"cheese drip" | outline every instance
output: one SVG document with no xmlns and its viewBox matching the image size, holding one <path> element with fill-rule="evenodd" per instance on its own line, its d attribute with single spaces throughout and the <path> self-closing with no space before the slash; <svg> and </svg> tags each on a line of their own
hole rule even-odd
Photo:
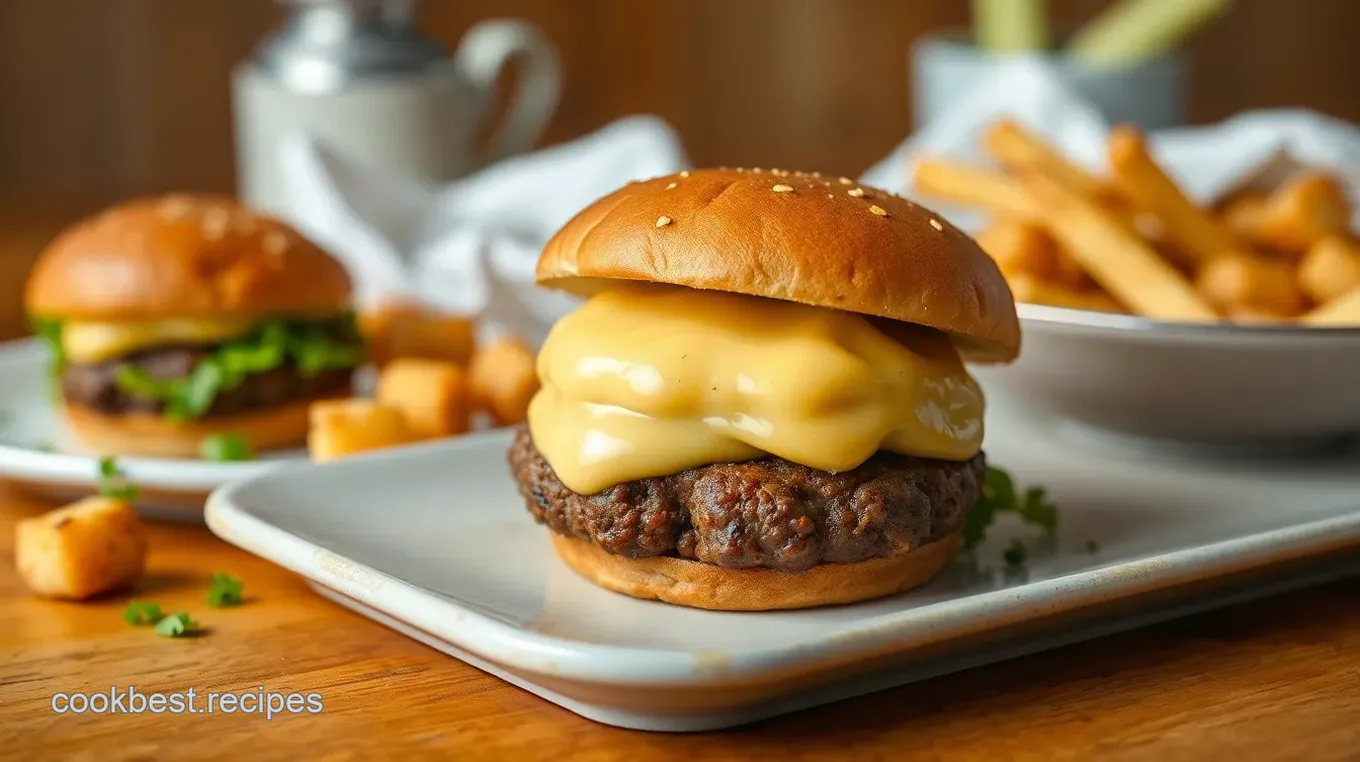
<svg viewBox="0 0 1360 762">
<path fill-rule="evenodd" d="M 589 495 L 621 482 L 666 475 L 705 464 L 755 459 L 770 454 L 820 470 L 845 471 L 861 464 L 880 449 L 930 458 L 965 460 L 979 453 L 983 435 L 984 397 L 946 336 L 938 331 L 778 300 L 668 286 L 628 285 L 602 292 L 555 324 L 537 360 L 542 387 L 529 406 L 529 424 L 535 444 L 567 488 Z"/>
</svg>

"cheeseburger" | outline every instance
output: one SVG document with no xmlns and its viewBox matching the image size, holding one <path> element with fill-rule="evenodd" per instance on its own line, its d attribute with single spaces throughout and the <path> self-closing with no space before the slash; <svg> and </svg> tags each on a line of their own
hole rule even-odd
<svg viewBox="0 0 1360 762">
<path fill-rule="evenodd" d="M 889 594 L 925 583 L 947 560 L 958 543 L 964 517 L 978 499 L 984 477 L 983 396 L 962 362 L 1009 362 L 1019 353 L 1020 333 L 1011 293 L 994 263 L 972 240 L 932 212 L 892 194 L 815 174 L 709 169 L 627 185 L 582 211 L 549 241 L 536 267 L 539 283 L 589 298 L 554 326 L 538 357 L 541 387 L 507 457 L 531 515 L 550 529 L 554 549 L 566 564 L 598 585 L 637 597 L 711 609 L 768 610 L 845 603 Z"/>
<path fill-rule="evenodd" d="M 49 342 L 62 415 L 72 433 L 89 451 L 192 458 L 207 437 L 230 432 L 261 450 L 295 445 L 305 441 L 308 404 L 316 398 L 349 394 L 352 369 L 363 361 L 363 347 L 349 308 L 350 280 L 340 264 L 285 224 L 257 214 L 224 197 L 172 196 L 123 204 L 76 225 L 57 238 L 39 258 L 27 284 L 26 305 L 35 332 Z"/>
</svg>

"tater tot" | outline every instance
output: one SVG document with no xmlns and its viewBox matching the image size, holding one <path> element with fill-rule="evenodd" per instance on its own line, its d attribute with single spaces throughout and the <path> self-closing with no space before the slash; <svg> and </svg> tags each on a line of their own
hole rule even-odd
<svg viewBox="0 0 1360 762">
<path fill-rule="evenodd" d="M 1322 239 L 1312 246 L 1299 265 L 1298 280 L 1304 291 L 1316 302 L 1325 303 L 1360 286 L 1360 243 L 1347 237 L 1331 236 Z"/>
<path fill-rule="evenodd" d="M 320 401 L 312 404 L 309 410 L 310 428 L 308 438 L 308 449 L 312 460 L 319 463 L 326 462 L 357 453 L 407 444 L 418 440 L 400 409 L 371 400 L 354 399 Z"/>
<path fill-rule="evenodd" d="M 134 508 L 123 500 L 101 497 L 90 497 L 40 516 L 19 521 L 16 530 L 15 559 L 19 576 L 27 587 L 36 594 L 53 598 L 82 599 L 123 586 L 138 579 L 144 570 L 148 545 L 146 531 Z"/>
<path fill-rule="evenodd" d="M 1299 313 L 1304 303 L 1303 295 L 1295 280 L 1293 269 L 1287 263 L 1237 254 L 1229 254 L 1213 258 L 1200 269 L 1196 281 L 1196 287 L 1215 307 L 1227 313 L 1240 308 L 1249 308 L 1271 314 L 1291 316 Z"/>
<path fill-rule="evenodd" d="M 378 377 L 375 395 L 376 402 L 401 410 L 412 432 L 420 438 L 438 438 L 462 433 L 468 430 L 471 401 L 466 373 L 458 366 L 449 362 L 398 357 L 382 369 Z"/>
<path fill-rule="evenodd" d="M 395 359 L 403 357 L 442 360 L 463 364 L 467 362 L 474 349 L 474 327 L 472 321 L 464 317 L 435 312 L 408 301 L 396 301 L 359 314 L 359 324 L 368 344 L 370 361 L 381 367 Z"/>
<path fill-rule="evenodd" d="M 473 356 L 469 371 L 470 384 L 477 406 L 491 414 L 497 425 L 509 425 L 525 421 L 530 401 L 539 388 L 539 381 L 536 370 L 534 353 L 517 338 L 505 337 L 479 349 Z"/>
</svg>

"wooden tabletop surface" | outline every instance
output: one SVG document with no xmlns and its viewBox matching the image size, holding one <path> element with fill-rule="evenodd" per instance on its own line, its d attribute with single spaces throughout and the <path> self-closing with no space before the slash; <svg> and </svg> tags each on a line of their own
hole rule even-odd
<svg viewBox="0 0 1360 762">
<path fill-rule="evenodd" d="M 202 526 L 153 524 L 149 572 L 137 589 L 79 605 L 29 598 L 13 571 L 13 524 L 53 506 L 10 485 L 0 488 L 0 759 L 258 759 L 271 753 L 296 759 L 432 758 L 455 752 L 458 759 L 694 760 L 748 758 L 778 753 L 785 759 L 1118 760 L 1360 760 L 1360 578 L 907 686 L 728 731 L 678 736 L 632 732 L 595 724 L 316 596 L 295 576 L 217 540 Z M 141 691 L 250 691 L 321 693 L 322 712 L 265 718 L 254 714 L 54 714 L 52 694 L 106 690 L 113 686 Z M 188 611 L 208 629 L 200 638 L 168 640 L 121 621 L 123 605 L 133 597 L 155 601 L 168 611 Z M 203 599 L 214 571 L 230 572 L 246 582 L 247 603 L 237 609 L 211 609 Z"/>
</svg>

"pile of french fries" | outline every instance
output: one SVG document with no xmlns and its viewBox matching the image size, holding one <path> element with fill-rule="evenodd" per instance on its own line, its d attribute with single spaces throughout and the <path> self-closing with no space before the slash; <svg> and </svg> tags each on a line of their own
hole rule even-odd
<svg viewBox="0 0 1360 762">
<path fill-rule="evenodd" d="M 1320 172 L 1303 172 L 1267 193 L 1241 192 L 1210 209 L 1195 205 L 1151 157 L 1140 131 L 1125 125 L 1113 130 L 1107 141 L 1108 177 L 1095 176 L 1019 125 L 1005 120 L 992 124 L 983 136 L 982 148 L 1002 169 L 997 171 L 926 157 L 918 162 L 911 182 L 920 195 L 986 210 L 991 218 L 976 238 L 1006 276 L 1017 301 L 1087 310 L 1127 312 L 1160 320 L 1194 322 L 1295 323 L 1316 326 L 1360 325 L 1360 244 L 1348 227 L 1353 208 L 1337 180 Z"/>
<path fill-rule="evenodd" d="M 360 315 L 360 328 L 368 343 L 371 363 L 379 369 L 374 397 L 322 401 L 311 405 L 308 450 L 313 461 L 323 462 L 366 451 L 458 435 L 469 430 L 479 415 L 495 426 L 513 425 L 526 420 L 528 405 L 539 386 L 533 351 L 517 337 L 505 336 L 482 346 L 475 344 L 475 324 L 466 318 L 433 312 L 408 303 L 394 303 Z"/>
</svg>

